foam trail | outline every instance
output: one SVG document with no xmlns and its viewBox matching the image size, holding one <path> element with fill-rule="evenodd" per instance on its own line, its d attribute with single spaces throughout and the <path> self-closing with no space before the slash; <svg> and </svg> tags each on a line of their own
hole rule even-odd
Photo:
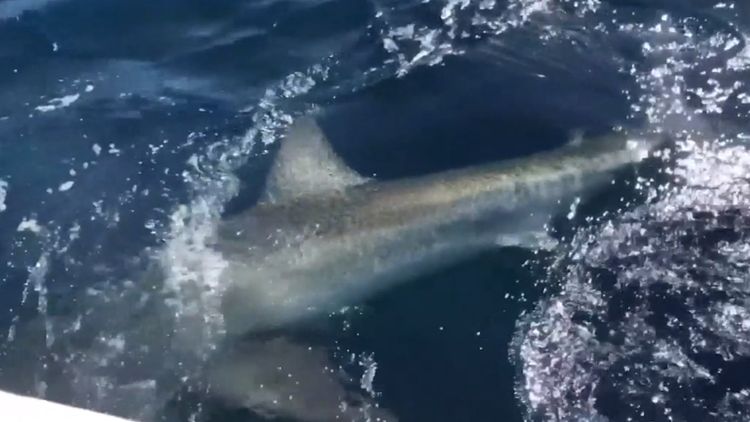
<svg viewBox="0 0 750 422">
<path fill-rule="evenodd" d="M 632 101 L 631 120 L 645 120 L 652 130 L 674 133 L 683 139 L 667 154 L 656 175 L 638 178 L 634 187 L 646 203 L 632 210 L 589 219 L 591 226 L 578 229 L 568 249 L 554 264 L 545 283 L 560 284 L 560 292 L 545 300 L 520 321 L 511 356 L 519 368 L 518 392 L 525 405 L 529 420 L 550 421 L 566 420 L 615 421 L 647 419 L 653 421 L 742 421 L 750 415 L 750 384 L 730 380 L 727 374 L 750 358 L 747 306 L 750 288 L 745 269 L 749 266 L 747 250 L 750 246 L 750 188 L 745 180 L 750 167 L 750 153 L 742 129 L 720 121 L 737 112 L 729 98 L 740 96 L 743 84 L 738 83 L 736 69 L 717 67 L 707 73 L 702 66 L 724 60 L 741 66 L 745 41 L 732 27 L 662 14 L 645 23 L 623 23 L 609 29 L 640 38 L 645 63 L 622 67 L 636 82 L 640 91 L 626 93 Z"/>
</svg>

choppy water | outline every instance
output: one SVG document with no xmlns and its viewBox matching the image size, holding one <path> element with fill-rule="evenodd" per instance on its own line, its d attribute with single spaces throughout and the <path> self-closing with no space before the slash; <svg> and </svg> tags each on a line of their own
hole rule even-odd
<svg viewBox="0 0 750 422">
<path fill-rule="evenodd" d="M 296 116 L 316 109 L 336 150 L 358 171 L 385 180 L 528 154 L 562 144 L 574 131 L 602 132 L 618 126 L 633 132 L 669 132 L 677 141 L 670 151 L 637 172 L 619 175 L 612 186 L 554 223 L 562 249 L 547 256 L 515 251 L 492 252 L 440 274 L 433 274 L 315 323 L 311 332 L 288 334 L 315 349 L 315 362 L 334 371 L 346 384 L 321 392 L 315 405 L 299 404 L 308 420 L 326 420 L 334 415 L 365 420 L 384 415 L 404 421 L 509 420 L 550 421 L 737 421 L 750 419 L 749 223 L 750 117 L 750 7 L 742 1 L 684 0 L 454 0 L 170 1 L 0 0 L 0 341 L 0 387 L 144 420 L 259 420 L 238 401 L 218 400 L 202 371 L 223 345 L 223 321 L 218 306 L 223 286 L 218 277 L 225 262 L 206 244 L 219 218 L 253 205 L 282 133 Z M 342 414 L 341 400 L 358 412 Z"/>
</svg>

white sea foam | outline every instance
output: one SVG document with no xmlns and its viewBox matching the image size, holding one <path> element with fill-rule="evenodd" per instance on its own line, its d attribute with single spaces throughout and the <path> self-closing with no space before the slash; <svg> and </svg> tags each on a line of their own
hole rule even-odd
<svg viewBox="0 0 750 422">
<path fill-rule="evenodd" d="M 29 219 L 25 218 L 21 222 L 17 227 L 18 232 L 28 231 L 34 233 L 40 233 L 42 230 L 42 226 L 33 218 Z"/>
<path fill-rule="evenodd" d="M 80 94 L 70 94 L 62 97 L 50 99 L 45 105 L 40 105 L 34 108 L 38 111 L 45 113 L 68 107 L 80 99 Z"/>
<path fill-rule="evenodd" d="M 0 179 L 0 212 L 6 211 L 7 207 L 7 206 L 5 202 L 6 201 L 7 193 L 9 185 L 6 181 Z"/>
<path fill-rule="evenodd" d="M 62 183 L 60 185 L 58 188 L 58 189 L 60 192 L 64 192 L 70 190 L 74 185 L 74 181 L 70 180 Z"/>
<path fill-rule="evenodd" d="M 739 132 L 716 133 L 709 121 L 712 115 L 727 115 L 730 97 L 742 95 L 745 83 L 729 73 L 743 67 L 744 49 L 727 58 L 731 66 L 706 70 L 697 86 L 689 83 L 686 75 L 711 60 L 736 51 L 741 42 L 732 32 L 706 33 L 704 26 L 691 25 L 689 21 L 664 14 L 653 22 L 621 24 L 613 30 L 640 39 L 647 66 L 635 65 L 623 67 L 639 87 L 629 95 L 633 121 L 645 117 L 650 130 L 663 131 L 683 137 L 664 158 L 665 185 L 639 178 L 638 186 L 648 203 L 588 228 L 579 228 L 566 255 L 558 260 L 547 282 L 562 278 L 560 293 L 541 302 L 534 313 L 521 321 L 514 345 L 516 362 L 523 372 L 518 387 L 531 419 L 543 421 L 571 420 L 608 421 L 614 401 L 618 418 L 636 418 L 650 413 L 650 420 L 685 421 L 685 411 L 716 421 L 745 420 L 750 412 L 749 396 L 728 392 L 715 404 L 693 396 L 689 402 L 680 402 L 680 392 L 698 385 L 717 385 L 717 374 L 696 356 L 716 353 L 729 363 L 750 357 L 750 316 L 743 310 L 750 287 L 743 269 L 748 267 L 746 225 L 750 191 L 745 179 L 750 169 L 750 154 Z M 715 245 L 699 246 L 701 237 L 717 236 L 730 233 Z M 675 310 L 686 309 L 687 315 L 674 315 Z M 688 105 L 686 93 L 697 99 Z M 658 305 L 659 301 L 669 299 L 670 305 Z"/>
</svg>

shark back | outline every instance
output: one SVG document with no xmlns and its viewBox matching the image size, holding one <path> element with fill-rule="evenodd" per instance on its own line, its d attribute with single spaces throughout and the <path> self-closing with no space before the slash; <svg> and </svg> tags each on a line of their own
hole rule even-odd
<svg viewBox="0 0 750 422">
<path fill-rule="evenodd" d="M 402 281 L 495 245 L 535 247 L 550 244 L 544 228 L 550 217 L 573 198 L 607 181 L 612 171 L 642 159 L 662 141 L 629 139 L 623 135 L 570 143 L 560 148 L 523 158 L 396 181 L 378 182 L 361 176 L 346 166 L 333 151 L 313 119 L 303 118 L 290 129 L 267 181 L 267 192 L 260 203 L 251 209 L 222 221 L 217 236 L 217 246 L 229 263 L 224 275 L 229 287 L 224 299 L 224 310 L 228 331 L 239 333 L 275 328 L 317 313 L 329 312 L 357 301 L 398 281 Z"/>
</svg>

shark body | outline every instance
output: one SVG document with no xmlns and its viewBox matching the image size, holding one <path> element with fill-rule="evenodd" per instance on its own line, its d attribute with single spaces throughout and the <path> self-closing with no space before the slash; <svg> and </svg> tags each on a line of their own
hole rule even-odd
<svg viewBox="0 0 750 422">
<path fill-rule="evenodd" d="M 223 275 L 228 284 L 223 300 L 223 311 L 228 333 L 242 334 L 276 329 L 317 314 L 331 312 L 358 302 L 394 284 L 484 250 L 498 246 L 545 247 L 553 242 L 544 232 L 550 216 L 567 209 L 575 198 L 609 181 L 613 171 L 643 159 L 660 143 L 656 140 L 635 140 L 619 134 L 597 139 L 575 141 L 557 149 L 517 159 L 401 180 L 380 182 L 363 177 L 345 165 L 332 149 L 313 118 L 304 117 L 297 120 L 288 131 L 268 177 L 265 196 L 253 208 L 224 220 L 218 228 L 216 245 L 228 263 Z"/>
</svg>

